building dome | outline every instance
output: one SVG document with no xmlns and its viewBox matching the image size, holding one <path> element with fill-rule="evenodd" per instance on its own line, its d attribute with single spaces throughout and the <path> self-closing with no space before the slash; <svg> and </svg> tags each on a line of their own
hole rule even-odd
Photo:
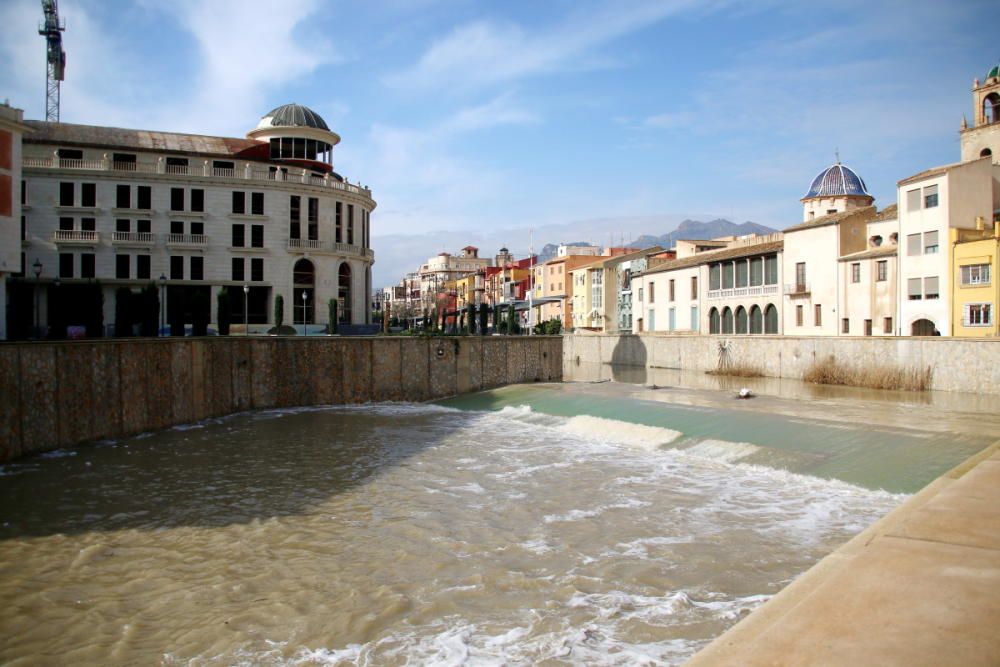
<svg viewBox="0 0 1000 667">
<path fill-rule="evenodd" d="M 819 173 L 814 179 L 804 198 L 821 197 L 832 197 L 849 195 L 870 196 L 864 181 L 850 168 L 838 162 Z"/>
<path fill-rule="evenodd" d="M 1000 63 L 996 64 L 988 73 L 985 80 L 988 81 L 992 78 L 996 77 L 1000 77 Z"/>
<path fill-rule="evenodd" d="M 273 127 L 305 127 L 328 131 L 330 129 L 320 115 L 309 108 L 293 103 L 280 106 L 265 114 L 258 125 L 258 129 Z"/>
</svg>

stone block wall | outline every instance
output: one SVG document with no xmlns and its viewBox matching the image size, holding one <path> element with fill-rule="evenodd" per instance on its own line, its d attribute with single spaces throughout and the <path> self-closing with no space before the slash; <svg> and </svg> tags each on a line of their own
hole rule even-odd
<svg viewBox="0 0 1000 667">
<path fill-rule="evenodd" d="M 0 344 L 0 461 L 89 441 L 120 437 L 253 409 L 385 401 L 424 401 L 513 383 L 562 380 L 562 337 L 351 338 L 237 337 Z"/>
</svg>

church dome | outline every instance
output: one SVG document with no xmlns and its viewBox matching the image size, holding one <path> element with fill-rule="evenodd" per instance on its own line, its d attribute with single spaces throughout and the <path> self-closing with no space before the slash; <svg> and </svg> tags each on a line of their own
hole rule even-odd
<svg viewBox="0 0 1000 667">
<path fill-rule="evenodd" d="M 280 106 L 265 114 L 258 125 L 258 129 L 272 127 L 305 127 L 328 131 L 330 129 L 320 115 L 307 107 L 293 103 Z"/>
<path fill-rule="evenodd" d="M 853 195 L 862 196 L 870 196 L 864 181 L 850 168 L 838 162 L 819 173 L 814 179 L 804 198 Z"/>
<path fill-rule="evenodd" d="M 1000 77 L 1000 63 L 996 64 L 988 73 L 985 80 L 988 81 L 992 78 L 996 77 Z"/>
</svg>

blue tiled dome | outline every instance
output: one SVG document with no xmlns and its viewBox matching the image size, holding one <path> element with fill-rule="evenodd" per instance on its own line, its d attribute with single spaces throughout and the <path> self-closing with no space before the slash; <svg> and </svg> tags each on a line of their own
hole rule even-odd
<svg viewBox="0 0 1000 667">
<path fill-rule="evenodd" d="M 864 181 L 850 168 L 838 162 L 819 173 L 814 179 L 804 198 L 851 195 L 870 196 Z"/>
</svg>

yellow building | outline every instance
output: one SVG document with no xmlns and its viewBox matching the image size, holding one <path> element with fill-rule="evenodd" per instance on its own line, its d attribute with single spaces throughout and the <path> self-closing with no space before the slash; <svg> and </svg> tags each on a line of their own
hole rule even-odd
<svg viewBox="0 0 1000 667">
<path fill-rule="evenodd" d="M 990 229 L 980 220 L 976 230 L 950 229 L 952 291 L 952 335 L 956 337 L 993 337 L 998 336 L 997 309 L 1000 304 L 1000 284 L 997 279 L 1000 268 L 1000 221 L 995 221 Z"/>
</svg>

